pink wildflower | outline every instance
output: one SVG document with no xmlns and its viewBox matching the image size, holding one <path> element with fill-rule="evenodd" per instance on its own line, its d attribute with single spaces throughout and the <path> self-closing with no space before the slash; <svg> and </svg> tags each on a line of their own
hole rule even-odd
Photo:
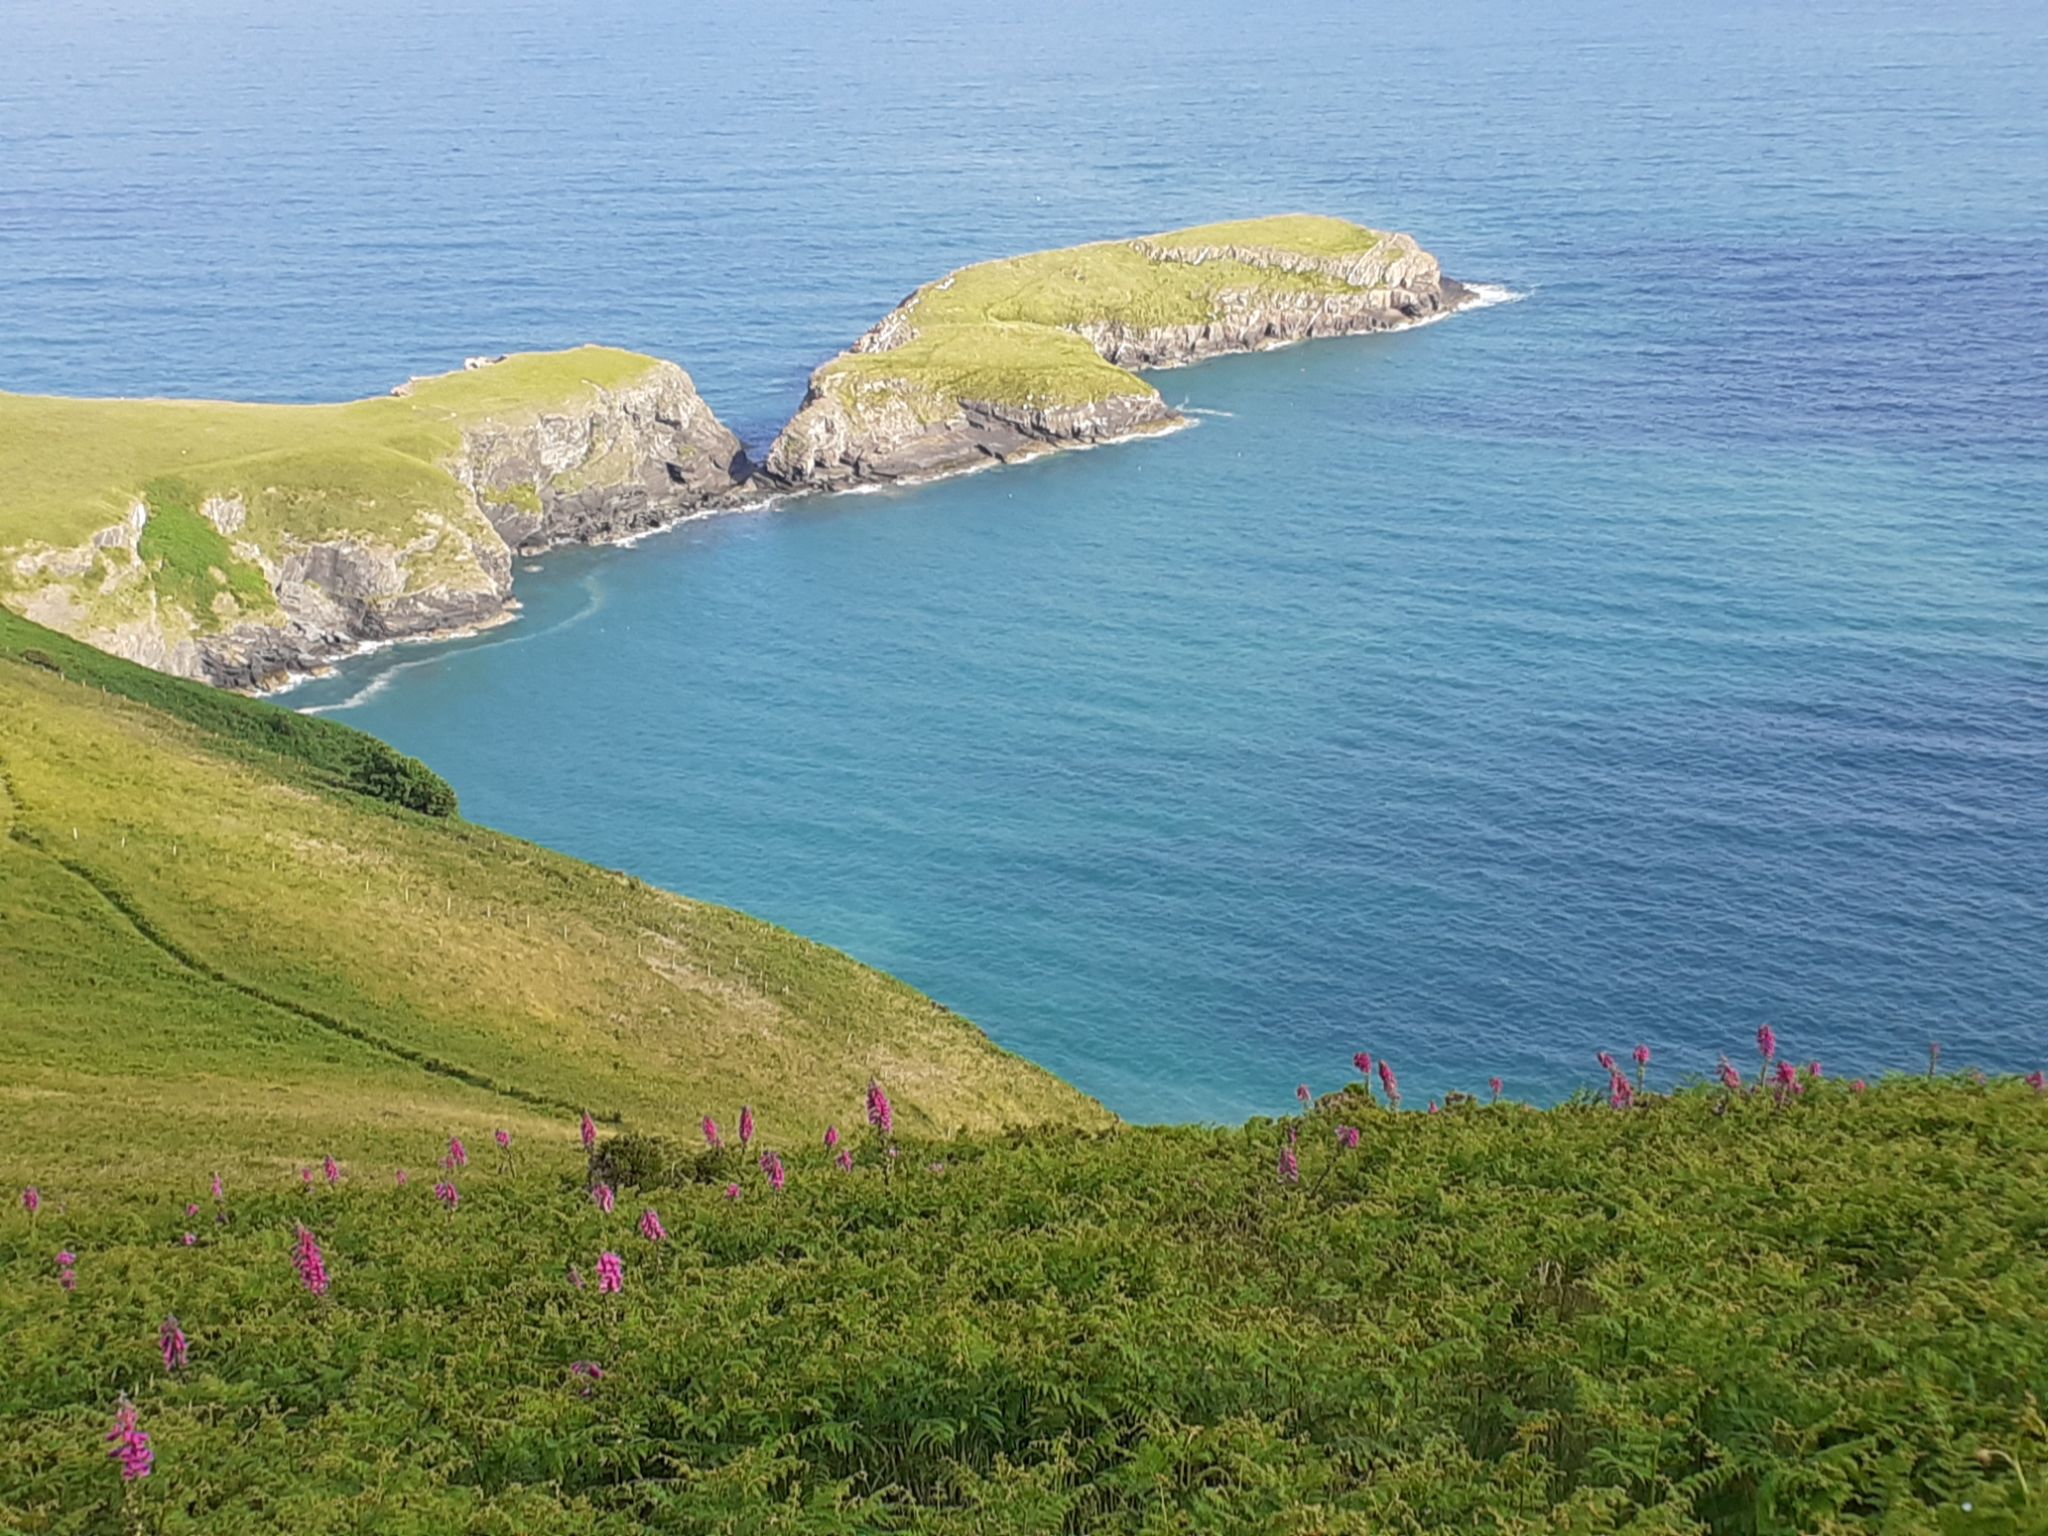
<svg viewBox="0 0 2048 1536">
<path fill-rule="evenodd" d="M 402 1166 L 396 1169 L 395 1179 L 397 1186 L 404 1187 L 408 1185 L 409 1181 L 409 1177 L 407 1172 Z"/>
<path fill-rule="evenodd" d="M 592 1395 L 597 1384 L 603 1381 L 605 1374 L 602 1368 L 593 1362 L 585 1361 L 572 1362 L 569 1368 L 571 1376 L 579 1381 L 581 1395 L 588 1397 Z"/>
<path fill-rule="evenodd" d="M 1617 1072 L 1611 1077 L 1610 1094 L 1610 1103 L 1615 1110 L 1625 1110 L 1633 1107 L 1634 1097 L 1634 1088 L 1627 1077 Z"/>
<path fill-rule="evenodd" d="M 1313 1103 L 1313 1096 L 1310 1089 L 1305 1083 L 1297 1087 L 1296 1094 L 1297 1098 L 1306 1111 Z"/>
<path fill-rule="evenodd" d="M 824 1135 L 824 1147 L 829 1152 L 838 1146 L 840 1139 L 840 1134 L 835 1126 L 829 1126 Z"/>
<path fill-rule="evenodd" d="M 76 1254 L 67 1249 L 55 1254 L 55 1262 L 58 1267 L 60 1285 L 68 1292 L 76 1289 L 76 1276 L 75 1267 L 78 1261 Z"/>
<path fill-rule="evenodd" d="M 197 1203 L 189 1203 L 185 1209 L 185 1213 L 188 1219 L 197 1216 L 200 1208 Z"/>
<path fill-rule="evenodd" d="M 468 1160 L 467 1152 L 462 1141 L 458 1136 L 450 1139 L 447 1155 L 443 1161 L 443 1167 L 450 1171 L 466 1168 Z"/>
<path fill-rule="evenodd" d="M 597 1128 L 591 1116 L 586 1111 L 581 1114 L 580 1127 L 581 1144 L 586 1153 L 594 1150 L 597 1138 Z"/>
<path fill-rule="evenodd" d="M 1284 1185 L 1294 1185 L 1299 1183 L 1300 1173 L 1298 1155 L 1292 1142 L 1284 1142 L 1279 1149 L 1278 1164 L 1278 1179 Z"/>
<path fill-rule="evenodd" d="M 1427 1112 L 1432 1115 L 1438 1114 L 1440 1110 L 1439 1104 L 1433 1099 L 1429 1101 Z"/>
<path fill-rule="evenodd" d="M 110 1446 L 108 1455 L 120 1465 L 123 1482 L 131 1482 L 148 1477 L 152 1471 L 153 1457 L 148 1434 L 140 1430 L 136 1408 L 124 1395 L 117 1406 L 113 1430 L 105 1436 Z"/>
<path fill-rule="evenodd" d="M 891 1134 L 893 1126 L 893 1111 L 889 1098 L 879 1082 L 871 1081 L 867 1090 L 867 1115 L 870 1125 L 883 1135 Z"/>
<path fill-rule="evenodd" d="M 725 1188 L 724 1197 L 728 1200 L 738 1200 L 742 1194 L 741 1186 L 736 1183 L 731 1183 Z"/>
<path fill-rule="evenodd" d="M 21 1195 L 21 1202 L 26 1213 L 33 1219 L 38 1213 L 41 1203 L 40 1190 L 32 1185 L 23 1189 Z"/>
<path fill-rule="evenodd" d="M 1823 1076 L 1821 1063 L 1816 1060 L 1809 1063 L 1806 1070 L 1806 1075 L 1809 1081 L 1819 1080 Z"/>
<path fill-rule="evenodd" d="M 646 1208 L 638 1223 L 638 1231 L 643 1238 L 650 1242 L 658 1243 L 666 1240 L 667 1234 L 656 1211 L 652 1208 Z"/>
<path fill-rule="evenodd" d="M 1382 1086 L 1392 1106 L 1398 1109 L 1400 1096 L 1398 1082 L 1394 1071 L 1388 1061 L 1382 1057 L 1378 1064 L 1378 1071 Z"/>
<path fill-rule="evenodd" d="M 183 1246 L 191 1247 L 196 1245 L 196 1233 L 189 1231 L 182 1233 L 181 1241 Z"/>
<path fill-rule="evenodd" d="M 1357 1128 L 1349 1126 L 1339 1126 L 1336 1132 L 1336 1138 L 1339 1146 L 1347 1150 L 1356 1149 L 1360 1143 L 1360 1133 Z"/>
<path fill-rule="evenodd" d="M 294 1264 L 306 1289 L 316 1296 L 324 1295 L 329 1287 L 329 1278 L 324 1262 L 324 1256 L 315 1234 L 301 1224 L 297 1230 Z"/>
<path fill-rule="evenodd" d="M 217 1172 L 212 1176 L 211 1187 L 212 1199 L 217 1202 L 224 1202 L 225 1197 L 223 1181 Z"/>
<path fill-rule="evenodd" d="M 624 1267 L 622 1259 L 614 1252 L 607 1251 L 602 1253 L 598 1262 L 598 1286 L 600 1293 L 613 1294 L 622 1291 Z"/>
<path fill-rule="evenodd" d="M 785 1187 L 786 1173 L 782 1160 L 775 1152 L 764 1152 L 760 1160 L 760 1167 L 768 1175 L 772 1189 L 779 1192 Z"/>
<path fill-rule="evenodd" d="M 1370 1078 L 1373 1064 L 1373 1059 L 1369 1052 L 1359 1052 L 1352 1057 L 1353 1064 L 1362 1078 Z"/>
<path fill-rule="evenodd" d="M 166 1370 L 174 1372 L 185 1367 L 188 1359 L 188 1340 L 176 1318 L 172 1315 L 160 1326 L 160 1347 Z"/>
<path fill-rule="evenodd" d="M 705 1116 L 702 1122 L 702 1130 L 708 1145 L 714 1151 L 722 1149 L 722 1142 L 717 1124 L 711 1116 Z"/>
<path fill-rule="evenodd" d="M 509 1151 L 512 1140 L 511 1134 L 507 1129 L 499 1128 L 494 1131 L 494 1138 L 500 1150 Z"/>
<path fill-rule="evenodd" d="M 1756 1033 L 1756 1038 L 1759 1051 L 1765 1061 L 1771 1061 L 1777 1054 L 1777 1039 L 1774 1031 L 1768 1023 L 1759 1027 Z"/>
<path fill-rule="evenodd" d="M 309 1166 L 301 1168 L 300 1172 L 303 1188 L 310 1190 L 313 1184 L 314 1178 L 313 1169 Z"/>
<path fill-rule="evenodd" d="M 1740 1074 L 1724 1056 L 1720 1060 L 1717 1071 L 1720 1081 L 1731 1093 L 1740 1090 L 1742 1080 Z"/>
<path fill-rule="evenodd" d="M 1790 1060 L 1777 1062 L 1776 1073 L 1776 1080 L 1781 1086 L 1796 1087 L 1798 1082 L 1798 1073 Z"/>
<path fill-rule="evenodd" d="M 1504 1085 L 1502 1078 L 1493 1075 L 1488 1081 L 1491 1097 L 1494 1102 L 1498 1101 L 1502 1094 Z"/>
<path fill-rule="evenodd" d="M 435 1197 L 444 1204 L 451 1213 L 455 1211 L 459 1205 L 460 1197 L 458 1187 L 451 1182 L 443 1180 L 436 1183 L 434 1190 Z"/>
<path fill-rule="evenodd" d="M 2026 1076 L 2023 1081 L 2038 1094 L 2048 1092 L 2048 1075 L 2038 1069 Z"/>
<path fill-rule="evenodd" d="M 743 1106 L 739 1122 L 739 1136 L 742 1149 L 746 1148 L 753 1138 L 755 1127 L 755 1118 L 751 1106 Z"/>
<path fill-rule="evenodd" d="M 614 1190 L 608 1183 L 600 1182 L 593 1186 L 590 1196 L 602 1213 L 609 1215 L 614 1211 L 616 1195 Z"/>
<path fill-rule="evenodd" d="M 843 1149 L 835 1160 L 840 1169 L 846 1172 L 850 1172 L 854 1166 L 854 1156 L 851 1149 Z"/>
<path fill-rule="evenodd" d="M 1639 1067 L 1647 1067 L 1650 1063 L 1652 1058 L 1650 1048 L 1645 1044 L 1638 1043 L 1632 1054 L 1635 1064 Z"/>
<path fill-rule="evenodd" d="M 326 1181 L 330 1187 L 336 1186 L 341 1179 L 341 1171 L 339 1163 L 329 1154 L 323 1161 L 323 1170 Z"/>
<path fill-rule="evenodd" d="M 1852 1093 L 1860 1096 L 1867 1091 L 1867 1083 L 1863 1078 L 1857 1078 L 1850 1085 Z"/>
<path fill-rule="evenodd" d="M 1612 1076 L 1616 1070 L 1616 1060 L 1610 1052 L 1603 1050 L 1596 1053 L 1596 1062 Z"/>
</svg>

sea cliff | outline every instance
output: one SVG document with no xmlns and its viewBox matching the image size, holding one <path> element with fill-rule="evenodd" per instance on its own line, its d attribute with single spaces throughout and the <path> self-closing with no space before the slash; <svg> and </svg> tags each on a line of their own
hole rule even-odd
<svg viewBox="0 0 2048 1536">
<path fill-rule="evenodd" d="M 757 478 L 772 489 L 795 490 L 925 478 L 1179 425 L 1182 420 L 1134 370 L 1174 367 L 1227 353 L 1261 350 L 1315 338 L 1396 329 L 1448 313 L 1468 296 L 1411 237 L 1317 216 L 1287 215 L 1052 251 L 964 268 L 919 289 L 812 377 L 804 404 L 765 456 Z"/>
<path fill-rule="evenodd" d="M 681 367 L 651 357 L 588 346 L 564 352 L 474 360 L 460 372 L 409 381 L 385 397 L 336 405 L 278 406 L 166 400 L 86 400 L 0 395 L 0 602 L 34 620 L 160 670 L 232 687 L 262 688 L 370 643 L 491 624 L 509 610 L 514 554 L 634 534 L 737 496 L 748 467 L 737 438 L 710 413 Z"/>
</svg>

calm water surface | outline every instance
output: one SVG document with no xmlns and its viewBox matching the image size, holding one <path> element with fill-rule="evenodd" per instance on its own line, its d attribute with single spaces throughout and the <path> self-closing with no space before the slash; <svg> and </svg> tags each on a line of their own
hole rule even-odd
<svg viewBox="0 0 2048 1536">
<path fill-rule="evenodd" d="M 968 259 L 1295 206 L 1411 229 L 1459 276 L 1509 284 L 1524 300 L 1401 336 L 1325 344 L 1159 376 L 1203 417 L 1192 432 L 935 486 L 697 522 L 628 550 L 568 551 L 521 575 L 522 622 L 476 640 L 367 656 L 293 696 L 421 754 L 455 781 L 473 817 L 797 928 L 905 976 L 1134 1118 L 1235 1117 L 1334 1082 L 1354 1048 L 1390 1054 L 1413 1101 L 1498 1074 L 1536 1098 L 1592 1080 L 1591 1052 L 1647 1040 L 1671 1070 L 1706 1070 L 1763 1022 L 1837 1073 L 1914 1065 L 1937 1035 L 1953 1060 L 2029 1069 L 2048 1059 L 2048 321 L 2038 299 L 2048 248 L 2048 29 L 2031 3 L 1631 6 L 1299 6 L 1252 23 L 1238 6 L 753 5 L 692 15 L 657 3 L 0 3 L 0 388 L 318 399 L 372 392 L 475 352 L 602 340 L 674 357 L 757 448 L 796 405 L 806 373 L 921 280 Z"/>
</svg>

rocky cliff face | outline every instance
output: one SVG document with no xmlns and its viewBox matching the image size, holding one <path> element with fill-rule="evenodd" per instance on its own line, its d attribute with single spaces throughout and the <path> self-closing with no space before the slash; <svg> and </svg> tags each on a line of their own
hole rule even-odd
<svg viewBox="0 0 2048 1536">
<path fill-rule="evenodd" d="M 0 598 L 31 619 L 158 670 L 246 690 L 271 686 L 370 643 L 488 626 L 510 614 L 514 557 L 559 544 L 622 538 L 736 498 L 748 468 L 738 440 L 711 414 L 680 367 L 649 359 L 631 377 L 546 398 L 443 405 L 438 380 L 417 380 L 393 394 L 419 403 L 422 421 L 451 448 L 438 462 L 409 465 L 418 504 L 394 507 L 370 476 L 351 502 L 349 459 L 337 462 L 320 490 L 340 506 L 328 531 L 281 530 L 251 515 L 251 502 L 278 497 L 274 464 L 211 472 L 241 487 L 209 494 L 196 509 L 155 505 L 140 489 L 126 517 L 73 548 L 32 545 L 0 552 Z M 191 557 L 161 550 L 212 549 L 175 580 L 166 563 Z"/>
<path fill-rule="evenodd" d="M 593 403 L 509 421 L 487 420 L 465 429 L 463 454 L 455 469 L 506 544 L 522 554 L 560 544 L 612 540 L 660 526 L 687 512 L 726 500 L 749 470 L 740 443 L 699 398 L 688 375 L 673 363 L 657 363 L 643 380 L 605 392 Z"/>
<path fill-rule="evenodd" d="M 1035 396 L 1028 380 L 1014 399 L 978 393 L 971 382 L 957 386 L 918 359 L 893 376 L 879 363 L 921 341 L 924 300 L 976 269 L 966 269 L 910 296 L 860 338 L 844 357 L 817 370 L 797 415 L 777 438 L 757 471 L 757 482 L 776 490 L 821 489 L 935 476 L 1169 427 L 1182 421 L 1151 386 L 1133 375 L 1080 401 Z M 1467 295 L 1410 236 L 1383 235 L 1366 251 L 1330 255 L 1265 244 L 1191 244 L 1160 236 L 1125 243 L 1148 264 L 1163 269 L 1208 266 L 1218 275 L 1194 319 L 1162 324 L 1123 287 L 1107 295 L 1098 314 L 1063 315 L 1057 327 L 1084 338 L 1101 360 L 1121 370 L 1173 368 L 1218 355 L 1267 349 L 1300 341 L 1402 328 L 1454 310 Z M 989 313 L 990 332 L 1015 332 L 1026 324 L 1011 307 Z M 947 331 L 962 329 L 949 315 Z"/>
</svg>

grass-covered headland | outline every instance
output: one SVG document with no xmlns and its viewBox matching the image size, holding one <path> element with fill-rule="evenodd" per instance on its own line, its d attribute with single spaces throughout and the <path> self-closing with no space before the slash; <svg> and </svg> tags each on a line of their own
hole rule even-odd
<svg viewBox="0 0 2048 1536">
<path fill-rule="evenodd" d="M 400 1156 L 323 1166 L 317 1141 L 289 1148 L 299 1170 L 210 1187 L 204 1145 L 125 1190 L 73 1189 L 60 1159 L 46 1163 L 38 1213 L 0 1217 L 2 1524 L 18 1531 L 728 1532 L 2037 1531 L 2048 1528 L 2048 1100 L 2027 1083 L 1944 1078 L 1654 1090 L 1538 1111 L 1507 1102 L 1394 1113 L 1361 1082 L 1295 1116 L 1228 1129 L 1046 1130 L 939 1140 L 882 1134 L 850 1097 L 835 1147 L 764 1114 L 746 1146 L 722 1115 L 723 1152 L 602 1140 L 587 1157 L 573 1116 L 467 1145 L 464 1167 L 424 1134 Z M 126 1399 L 150 1472 L 129 1481 L 138 1451 L 105 1442 Z"/>
</svg>

